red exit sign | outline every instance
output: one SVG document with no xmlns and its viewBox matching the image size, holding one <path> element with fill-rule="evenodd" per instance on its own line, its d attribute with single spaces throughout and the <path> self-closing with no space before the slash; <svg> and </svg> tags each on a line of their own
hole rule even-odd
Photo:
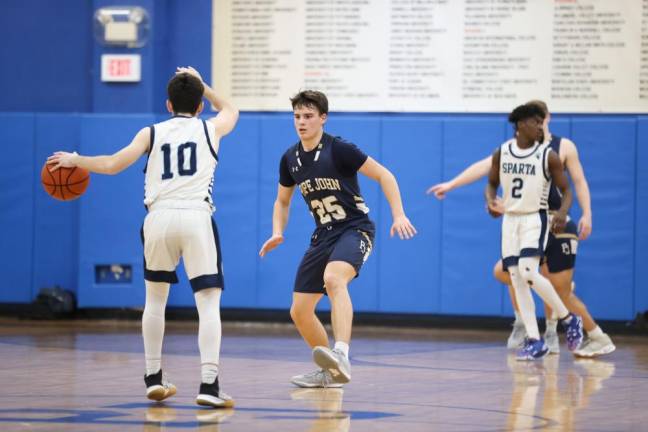
<svg viewBox="0 0 648 432">
<path fill-rule="evenodd" d="M 141 80 L 141 56 L 137 54 L 120 55 L 114 54 L 104 54 L 101 58 L 101 80 L 105 82 L 137 82 Z"/>
</svg>

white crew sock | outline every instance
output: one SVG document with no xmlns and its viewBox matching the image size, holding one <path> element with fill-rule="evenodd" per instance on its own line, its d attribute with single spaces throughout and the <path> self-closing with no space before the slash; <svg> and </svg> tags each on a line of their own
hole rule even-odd
<svg viewBox="0 0 648 432">
<path fill-rule="evenodd" d="M 220 347 L 221 343 L 221 335 L 222 329 L 220 315 L 220 298 L 222 290 L 219 288 L 209 288 L 198 291 L 194 295 L 199 316 L 199 324 L 198 341 L 201 359 L 201 379 L 203 383 L 212 384 L 218 375 Z"/>
<path fill-rule="evenodd" d="M 599 338 L 600 337 L 604 334 L 602 330 L 599 326 L 596 326 L 596 328 L 589 332 L 587 332 L 588 336 L 593 339 Z"/>
<path fill-rule="evenodd" d="M 142 317 L 142 332 L 144 344 L 146 371 L 146 375 L 156 374 L 161 368 L 162 345 L 165 328 L 165 309 L 169 291 L 169 283 L 145 281 L 146 289 L 146 298 L 144 311 Z"/>
<path fill-rule="evenodd" d="M 347 359 L 348 359 L 349 355 L 349 346 L 347 343 L 340 341 L 336 341 L 334 347 L 335 350 L 338 350 L 342 352 Z"/>
<path fill-rule="evenodd" d="M 513 266 L 508 268 L 515 291 L 520 315 L 525 327 L 528 338 L 539 340 L 540 338 L 535 312 L 535 304 L 529 287 L 524 280 L 520 276 L 519 271 L 517 266 Z"/>
</svg>

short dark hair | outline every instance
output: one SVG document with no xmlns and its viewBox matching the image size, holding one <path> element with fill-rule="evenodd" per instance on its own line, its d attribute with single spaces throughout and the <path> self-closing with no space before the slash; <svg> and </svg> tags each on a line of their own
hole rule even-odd
<svg viewBox="0 0 648 432">
<path fill-rule="evenodd" d="M 188 73 L 180 73 L 172 77 L 167 86 L 168 97 L 173 109 L 174 113 L 196 113 L 201 102 L 204 90 L 204 87 L 200 79 Z"/>
<path fill-rule="evenodd" d="M 528 118 L 539 117 L 543 119 L 546 117 L 545 113 L 541 107 L 536 104 L 532 103 L 526 103 L 528 104 L 521 105 L 517 107 L 509 114 L 508 121 L 514 125 L 517 129 L 517 123 Z"/>
<path fill-rule="evenodd" d="M 538 99 L 535 99 L 528 102 L 527 101 L 527 105 L 536 105 L 540 107 L 543 111 L 545 114 L 545 118 L 549 113 L 549 112 L 547 104 L 543 101 Z"/>
<path fill-rule="evenodd" d="M 328 100 L 325 94 L 319 91 L 313 90 L 305 90 L 300 92 L 290 99 L 292 104 L 293 109 L 300 107 L 308 107 L 317 109 L 320 114 L 328 114 Z"/>
</svg>

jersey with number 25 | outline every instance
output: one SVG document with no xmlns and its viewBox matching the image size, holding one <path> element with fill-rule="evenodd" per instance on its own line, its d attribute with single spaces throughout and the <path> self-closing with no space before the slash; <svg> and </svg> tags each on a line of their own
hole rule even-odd
<svg viewBox="0 0 648 432">
<path fill-rule="evenodd" d="M 548 198 L 551 180 L 548 170 L 548 155 L 551 149 L 548 143 L 536 143 L 531 148 L 525 149 L 518 148 L 515 138 L 503 143 L 500 149 L 500 181 L 503 192 L 503 202 L 506 213 L 515 214 L 529 214 L 548 208 Z"/>
<path fill-rule="evenodd" d="M 369 157 L 356 146 L 339 138 L 324 133 L 318 146 L 313 150 L 308 152 L 304 151 L 302 144 L 298 143 L 287 150 L 280 161 L 280 185 L 287 187 L 297 186 L 318 227 L 327 226 L 355 221 L 368 221 L 368 209 L 361 194 L 357 176 L 357 171 Z"/>
<path fill-rule="evenodd" d="M 175 116 L 170 119 L 150 127 L 151 139 L 147 164 L 145 170 L 145 194 L 144 205 L 149 206 L 155 202 L 165 200 L 195 202 L 207 202 L 213 209 L 212 192 L 214 173 L 218 160 L 219 141 L 216 136 L 214 125 L 196 117 Z"/>
</svg>

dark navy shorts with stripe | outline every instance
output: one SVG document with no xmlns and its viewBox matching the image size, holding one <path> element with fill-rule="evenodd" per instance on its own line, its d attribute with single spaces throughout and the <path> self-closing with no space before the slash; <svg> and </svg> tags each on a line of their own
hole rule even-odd
<svg viewBox="0 0 648 432">
<path fill-rule="evenodd" d="M 372 250 L 375 236 L 375 227 L 372 221 L 367 220 L 360 223 L 345 223 L 316 229 L 312 236 L 310 245 L 303 257 L 297 271 L 294 287 L 294 292 L 311 293 L 326 293 L 323 280 L 325 268 L 329 262 L 338 261 L 346 262 L 353 266 L 358 277 L 362 266 L 369 256 Z"/>
<path fill-rule="evenodd" d="M 556 234 L 549 233 L 548 241 L 543 260 L 546 264 L 550 273 L 556 273 L 567 270 L 573 269 L 575 266 L 578 243 L 578 235 L 577 226 L 571 219 L 567 224 L 564 232 Z"/>
</svg>

